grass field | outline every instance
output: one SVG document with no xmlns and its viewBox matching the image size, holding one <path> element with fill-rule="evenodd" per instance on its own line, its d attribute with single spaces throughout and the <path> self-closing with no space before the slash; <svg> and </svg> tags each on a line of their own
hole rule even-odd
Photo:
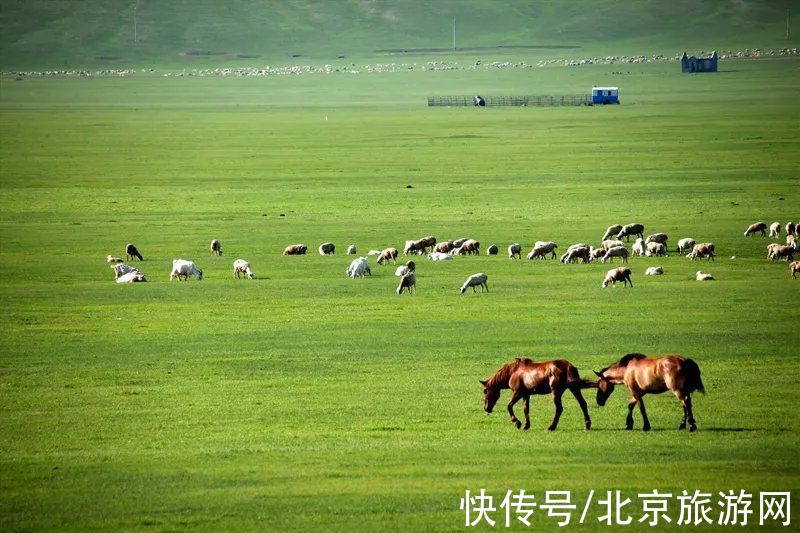
<svg viewBox="0 0 800 533">
<path fill-rule="evenodd" d="M 765 260 L 767 239 L 741 236 L 752 221 L 800 221 L 797 170 L 800 166 L 800 59 L 724 62 L 716 75 L 681 76 L 675 63 L 620 66 L 237 79 L 189 78 L 0 79 L 0 339 L 0 529 L 137 529 L 450 530 L 464 527 L 459 498 L 483 488 L 500 499 L 506 490 L 571 490 L 579 510 L 589 491 L 658 492 L 800 490 L 797 347 L 799 281 L 791 281 L 786 264 Z M 681 408 L 673 396 L 646 397 L 653 432 L 622 432 L 628 395 L 620 389 L 601 410 L 589 393 L 594 428 L 585 433 L 577 404 L 568 397 L 558 431 L 547 433 L 553 403 L 543 396 L 532 401 L 533 428 L 515 431 L 501 408 L 485 417 L 479 382 L 516 355 L 569 359 L 586 377 L 630 351 L 685 354 L 699 362 L 708 394 L 694 398 L 699 432 L 677 432 Z M 636 221 L 670 235 L 670 249 L 685 235 L 717 243 L 718 261 L 698 264 L 680 256 L 631 259 L 635 289 L 600 289 L 606 266 L 507 260 L 502 251 L 511 242 L 597 243 L 607 225 Z M 345 247 L 354 242 L 362 253 L 430 234 L 442 239 L 469 236 L 501 246 L 501 254 L 418 264 L 418 295 L 398 298 L 393 268 L 373 266 L 372 279 L 347 280 Z M 538 94 L 587 92 L 594 83 L 620 85 L 622 106 L 584 108 L 428 109 L 427 94 Z M 140 247 L 150 284 L 116 285 L 104 257 L 122 254 L 128 241 Z M 203 282 L 169 283 L 170 262 L 177 257 L 195 260 L 207 274 Z M 338 244 L 336 256 L 282 257 L 283 246 L 302 241 L 312 250 L 328 239 Z M 491 293 L 458 295 L 458 288 L 469 273 L 487 272 Z M 231 280 L 231 262 L 239 256 L 251 261 L 257 278 L 253 282 Z M 538 513 L 530 530 L 553 530 L 554 520 Z M 209 257 L 208 244 L 215 237 L 223 243 L 224 258 Z M 719 280 L 703 285 L 692 278 L 701 267 Z M 645 279 L 646 266 L 664 265 L 666 276 Z M 584 530 L 604 529 L 595 507 Z"/>
</svg>

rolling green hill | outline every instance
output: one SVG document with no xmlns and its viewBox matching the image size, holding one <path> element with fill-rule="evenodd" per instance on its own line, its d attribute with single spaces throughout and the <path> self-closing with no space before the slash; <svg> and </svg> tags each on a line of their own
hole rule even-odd
<svg viewBox="0 0 800 533">
<path fill-rule="evenodd" d="M 797 46 L 797 39 L 786 40 L 786 19 L 789 2 L 782 0 L 760 2 L 748 0 L 675 0 L 667 3 L 660 0 L 591 2 L 587 0 L 561 1 L 395 0 L 329 0 L 279 1 L 233 0 L 222 2 L 207 0 L 132 0 L 65 2 L 58 0 L 1 0 L 0 5 L 0 67 L 7 69 L 142 66 L 174 66 L 183 64 L 280 63 L 387 55 L 382 49 L 452 49 L 454 17 L 456 24 L 456 44 L 460 50 L 481 47 L 581 47 L 577 48 L 526 48 L 526 55 L 573 56 L 588 53 L 674 53 L 684 50 Z M 494 53 L 510 53 L 515 48 L 501 48 Z M 136 39 L 134 43 L 134 17 L 136 21 Z"/>
</svg>

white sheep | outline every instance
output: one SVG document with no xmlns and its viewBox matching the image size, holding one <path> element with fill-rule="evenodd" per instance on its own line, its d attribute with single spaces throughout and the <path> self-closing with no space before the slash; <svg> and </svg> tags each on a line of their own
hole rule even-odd
<svg viewBox="0 0 800 533">
<path fill-rule="evenodd" d="M 677 249 L 678 253 L 683 254 L 692 249 L 696 243 L 695 239 L 689 238 L 683 238 L 678 241 L 678 245 Z"/>
<path fill-rule="evenodd" d="M 347 255 L 354 255 L 357 253 L 355 245 L 349 245 L 347 249 Z"/>
<path fill-rule="evenodd" d="M 779 222 L 775 222 L 770 225 L 769 232 L 769 237 L 772 238 L 778 238 L 780 237 L 781 229 L 781 223 Z"/>
<path fill-rule="evenodd" d="M 747 237 L 760 231 L 762 237 L 767 236 L 765 231 L 767 227 L 766 223 L 762 222 L 756 222 L 758 223 L 751 224 L 744 233 L 744 236 Z"/>
<path fill-rule="evenodd" d="M 643 238 L 637 238 L 632 247 L 632 254 L 634 257 L 639 256 L 644 256 L 646 251 L 646 250 Z"/>
<path fill-rule="evenodd" d="M 427 255 L 428 260 L 437 261 L 452 260 L 452 255 L 447 253 L 436 252 L 432 252 Z"/>
<path fill-rule="evenodd" d="M 697 271 L 696 274 L 696 280 L 699 281 L 708 281 L 715 280 L 715 279 L 712 275 L 707 273 L 703 273 L 702 271 Z"/>
<path fill-rule="evenodd" d="M 616 286 L 616 282 L 623 281 L 623 288 L 629 283 L 632 289 L 633 286 L 631 278 L 631 270 L 627 267 L 619 267 L 608 271 L 603 282 L 601 283 L 602 288 L 606 288 L 610 282 L 614 288 Z"/>
<path fill-rule="evenodd" d="M 131 271 L 120 276 L 116 280 L 117 283 L 128 283 L 147 282 L 146 276 L 135 269 L 132 269 Z"/>
<path fill-rule="evenodd" d="M 544 259 L 549 253 L 551 256 L 551 258 L 555 259 L 556 255 L 555 249 L 557 249 L 556 243 L 551 241 L 537 241 L 531 251 L 527 256 L 528 259 L 540 258 Z"/>
<path fill-rule="evenodd" d="M 326 242 L 319 245 L 318 251 L 320 255 L 326 255 L 335 254 L 335 247 L 334 243 L 330 242 Z"/>
<path fill-rule="evenodd" d="M 476 287 L 480 285 L 482 293 L 485 287 L 486 292 L 489 292 L 487 283 L 488 277 L 485 273 L 478 273 L 470 276 L 468 278 L 462 286 L 460 290 L 461 294 L 465 293 L 468 288 L 472 287 L 474 292 L 477 292 Z"/>
<path fill-rule="evenodd" d="M 611 248 L 619 246 L 625 246 L 625 245 L 622 240 L 614 239 L 607 239 L 602 241 L 601 246 L 604 251 L 605 251 Z"/>
<path fill-rule="evenodd" d="M 623 246 L 616 246 L 607 250 L 601 259 L 601 263 L 605 263 L 607 259 L 608 260 L 613 261 L 613 257 L 620 257 L 624 263 L 628 263 L 628 253 L 627 249 Z"/>
<path fill-rule="evenodd" d="M 210 245 L 211 255 L 213 255 L 222 256 L 223 254 L 221 248 L 221 244 L 218 240 L 214 239 L 215 240 L 212 240 Z"/>
<path fill-rule="evenodd" d="M 364 278 L 365 274 L 372 275 L 366 257 L 360 257 L 352 261 L 346 272 L 347 275 L 352 278 Z"/>
<path fill-rule="evenodd" d="M 239 279 L 240 274 L 245 276 L 250 279 L 254 279 L 254 275 L 252 271 L 251 266 L 246 260 L 240 259 L 236 259 L 233 263 L 233 275 L 235 279 Z"/>
<path fill-rule="evenodd" d="M 521 254 L 522 248 L 519 243 L 514 243 L 508 246 L 508 251 L 509 259 L 514 260 L 515 256 L 521 260 Z"/>
<path fill-rule="evenodd" d="M 380 255 L 383 252 L 380 250 L 376 250 L 372 249 L 368 251 L 367 255 L 370 256 Z"/>
<path fill-rule="evenodd" d="M 408 267 L 404 265 L 400 265 L 402 266 L 398 266 L 394 274 L 395 276 L 400 277 L 401 277 L 408 273 L 409 271 Z"/>
<path fill-rule="evenodd" d="M 622 230 L 623 226 L 619 224 L 615 224 L 608 227 L 601 240 L 605 240 L 610 238 L 611 237 L 616 235 Z"/>
<path fill-rule="evenodd" d="M 668 256 L 668 252 L 665 244 L 658 242 L 652 241 L 646 244 L 647 248 L 645 255 L 648 256 L 660 256 L 658 255 Z"/>
<path fill-rule="evenodd" d="M 667 246 L 667 242 L 668 238 L 667 234 L 663 233 L 657 233 L 648 236 L 645 240 L 645 244 L 652 242 L 656 242 L 661 243 Z"/>
<path fill-rule="evenodd" d="M 659 266 L 655 267 L 648 267 L 646 270 L 645 275 L 652 276 L 659 275 L 663 275 L 664 273 L 663 267 Z"/>
<path fill-rule="evenodd" d="M 618 240 L 624 237 L 629 241 L 630 235 L 635 235 L 643 239 L 644 225 L 638 223 L 634 223 L 623 226 L 616 236 Z"/>
<path fill-rule="evenodd" d="M 123 259 L 118 257 L 114 257 L 108 254 L 107 258 L 107 262 L 111 265 L 120 264 L 124 262 Z"/>
</svg>

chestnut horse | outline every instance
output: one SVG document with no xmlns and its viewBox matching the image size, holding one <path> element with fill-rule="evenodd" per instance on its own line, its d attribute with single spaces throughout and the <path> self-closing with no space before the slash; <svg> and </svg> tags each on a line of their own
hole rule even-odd
<svg viewBox="0 0 800 533">
<path fill-rule="evenodd" d="M 599 377 L 597 399 L 598 405 L 603 406 L 608 398 L 614 390 L 615 384 L 624 384 L 628 389 L 632 397 L 628 404 L 628 413 L 626 421 L 626 430 L 633 430 L 633 409 L 638 403 L 643 419 L 643 430 L 648 432 L 651 428 L 642 397 L 646 394 L 658 394 L 671 390 L 683 404 L 684 414 L 679 429 L 685 429 L 688 418 L 690 432 L 697 430 L 692 410 L 691 394 L 695 391 L 705 392 L 698 365 L 692 360 L 678 355 L 669 355 L 657 358 L 651 358 L 638 353 L 624 355 L 619 362 L 594 373 Z"/>
<path fill-rule="evenodd" d="M 561 397 L 567 389 L 575 396 L 583 412 L 586 430 L 591 429 L 591 422 L 586 403 L 581 392 L 582 388 L 596 387 L 597 383 L 580 378 L 576 367 L 564 360 L 556 360 L 538 363 L 528 358 L 516 358 L 515 361 L 504 365 L 489 379 L 481 382 L 484 388 L 484 410 L 490 414 L 500 395 L 502 389 L 511 389 L 513 394 L 507 407 L 512 422 L 519 429 L 523 425 L 515 415 L 513 409 L 514 404 L 521 399 L 524 399 L 525 430 L 530 429 L 529 402 L 531 394 L 552 394 L 555 407 L 555 414 L 548 430 L 555 430 L 563 410 Z"/>
</svg>

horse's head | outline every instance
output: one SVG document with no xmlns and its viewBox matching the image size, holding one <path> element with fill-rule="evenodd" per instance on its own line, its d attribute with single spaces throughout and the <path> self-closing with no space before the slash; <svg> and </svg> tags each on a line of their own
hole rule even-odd
<svg viewBox="0 0 800 533">
<path fill-rule="evenodd" d="M 484 399 L 484 409 L 487 413 L 491 413 L 496 403 L 500 396 L 500 388 L 496 387 L 491 387 L 488 385 L 488 381 L 480 381 L 483 387 Z"/>
<path fill-rule="evenodd" d="M 609 378 L 604 375 L 605 368 L 604 370 L 599 372 L 595 371 L 595 373 L 599 378 L 597 383 L 598 387 L 597 398 L 596 398 L 598 406 L 604 406 L 609 396 L 613 393 L 615 385 Z"/>
</svg>

